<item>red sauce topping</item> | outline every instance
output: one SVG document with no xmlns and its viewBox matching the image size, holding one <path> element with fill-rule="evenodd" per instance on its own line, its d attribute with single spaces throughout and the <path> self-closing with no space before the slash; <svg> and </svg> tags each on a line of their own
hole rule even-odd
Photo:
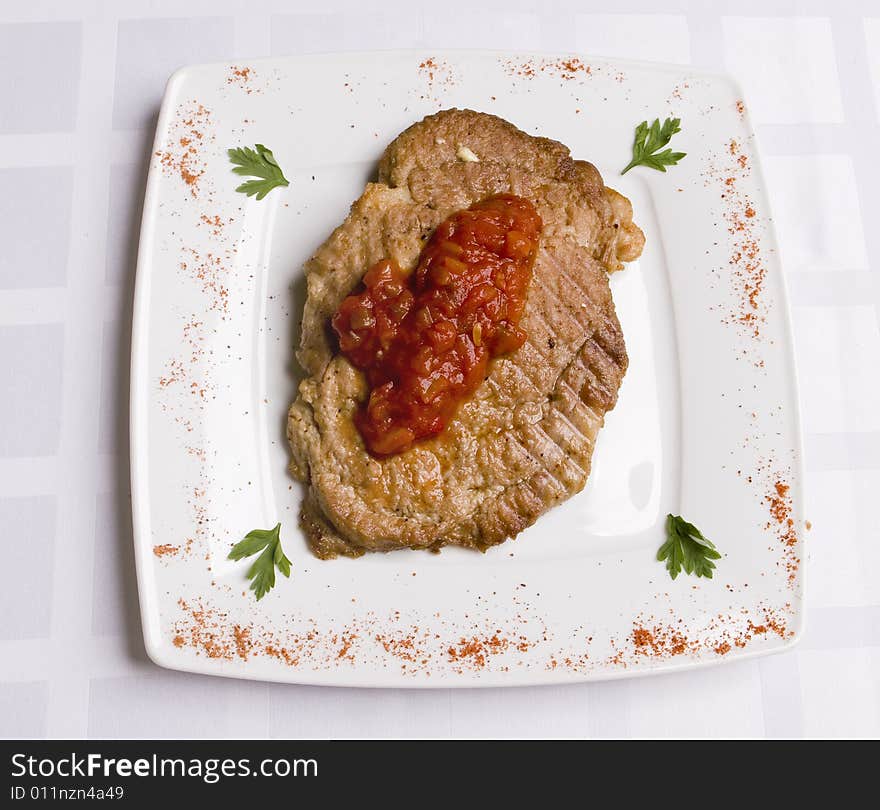
<svg viewBox="0 0 880 810">
<path fill-rule="evenodd" d="M 515 350 L 524 343 L 527 334 L 519 328 L 543 222 L 530 201 L 512 194 L 496 195 L 456 213 L 442 223 L 425 246 L 415 271 L 402 270 L 393 260 L 381 260 L 364 275 L 363 288 L 345 299 L 332 319 L 342 353 L 366 375 L 371 391 L 366 404 L 354 418 L 369 451 L 378 456 L 400 453 L 418 440 L 439 434 L 451 420 L 460 402 L 472 394 L 485 378 L 489 359 Z"/>
</svg>

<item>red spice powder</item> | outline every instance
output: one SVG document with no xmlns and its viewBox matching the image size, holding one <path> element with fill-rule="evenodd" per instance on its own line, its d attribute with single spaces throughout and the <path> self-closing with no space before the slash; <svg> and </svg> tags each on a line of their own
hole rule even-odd
<svg viewBox="0 0 880 810">
<path fill-rule="evenodd" d="M 256 73 L 251 67 L 246 67 L 232 66 L 226 81 L 228 85 L 233 85 L 241 88 L 248 94 L 254 93 L 255 89 L 252 82 L 256 77 Z"/>
<path fill-rule="evenodd" d="M 174 646 L 187 648 L 210 658 L 249 660 L 261 656 L 272 658 L 288 666 L 333 669 L 343 662 L 350 664 L 370 660 L 387 665 L 388 659 L 396 659 L 404 673 L 429 675 L 438 666 L 460 673 L 488 668 L 494 658 L 507 651 L 525 653 L 538 643 L 523 634 L 507 635 L 501 628 L 482 634 L 459 636 L 452 642 L 440 635 L 415 626 L 394 628 L 402 620 L 398 611 L 381 619 L 371 612 L 332 632 L 322 631 L 316 626 L 302 633 L 282 627 L 262 628 L 252 624 L 235 623 L 225 611 L 206 606 L 201 601 L 191 602 L 179 599 L 181 616 L 172 626 Z M 499 661 L 493 668 L 501 672 L 509 668 Z"/>
<path fill-rule="evenodd" d="M 163 558 L 163 557 L 176 555 L 179 551 L 181 547 L 168 544 L 162 544 L 153 546 L 153 552 L 156 557 Z"/>
<path fill-rule="evenodd" d="M 208 363 L 213 352 L 207 345 L 205 322 L 194 315 L 183 323 L 180 339 L 181 355 L 167 360 L 165 372 L 158 380 L 160 392 L 177 383 L 180 393 L 186 392 L 189 396 L 158 397 L 160 408 L 188 433 L 193 433 L 198 411 L 215 395 Z M 194 533 L 176 548 L 175 555 L 186 559 L 196 552 L 208 562 L 208 570 L 211 571 L 211 533 L 212 529 L 210 489 L 206 464 L 207 454 L 205 447 L 191 445 L 189 437 L 184 444 L 187 455 L 200 462 L 195 479 L 196 484 L 190 488 L 187 504 L 191 511 L 191 522 L 195 529 Z M 225 298 L 219 295 L 218 284 L 208 275 L 200 256 L 194 251 L 188 250 L 194 261 L 182 263 L 182 268 L 190 272 L 212 295 L 216 293 L 220 304 L 213 303 L 211 308 L 221 308 Z M 211 647 L 210 654 L 218 655 L 219 646 Z M 229 650 L 237 649 L 227 644 Z"/>
<path fill-rule="evenodd" d="M 341 634 L 341 641 L 336 658 L 343 658 L 354 661 L 354 657 L 350 653 L 351 648 L 358 635 L 350 632 Z M 337 643 L 337 639 L 334 635 L 333 644 Z"/>
<path fill-rule="evenodd" d="M 766 525 L 766 529 L 772 529 L 782 545 L 783 553 L 781 563 L 786 573 L 789 586 L 793 587 L 796 582 L 800 561 L 796 549 L 799 539 L 793 516 L 793 506 L 790 491 L 790 486 L 781 480 L 777 480 L 772 486 L 770 493 L 764 497 L 768 506 L 771 519 Z"/>
<path fill-rule="evenodd" d="M 441 104 L 441 91 L 452 87 L 456 84 L 454 73 L 450 64 L 444 60 L 438 60 L 432 57 L 421 62 L 418 66 L 419 73 L 426 81 L 429 96 L 433 96 L 433 101 Z"/>
<path fill-rule="evenodd" d="M 289 666 L 297 666 L 305 662 L 327 666 L 338 660 L 355 661 L 354 647 L 358 634 L 349 629 L 341 633 L 323 634 L 314 630 L 298 633 L 261 629 L 251 624 L 245 625 L 231 621 L 226 612 L 180 599 L 178 605 L 184 615 L 173 626 L 175 647 L 190 647 L 199 655 L 226 660 L 240 659 L 245 661 L 258 656 L 266 656 L 280 661 Z"/>
<path fill-rule="evenodd" d="M 191 257 L 191 261 L 181 261 L 179 265 L 180 269 L 191 276 L 201 286 L 202 292 L 208 296 L 208 310 L 221 312 L 224 320 L 228 314 L 229 300 L 229 291 L 226 285 L 226 279 L 229 273 L 228 264 L 231 258 L 227 253 L 223 256 L 217 255 L 212 252 L 202 253 L 192 248 L 184 248 L 184 252 Z"/>
<path fill-rule="evenodd" d="M 240 625 L 235 625 L 233 629 L 233 633 L 236 649 L 238 656 L 244 660 L 248 659 L 252 645 L 250 638 L 250 629 L 241 627 Z"/>
<path fill-rule="evenodd" d="M 199 605 L 190 606 L 187 602 L 182 599 L 177 602 L 183 610 L 189 612 L 192 619 L 185 628 L 178 623 L 175 627 L 176 638 L 183 639 L 180 643 L 174 642 L 177 647 L 190 646 L 210 658 L 217 659 L 232 660 L 236 654 L 236 647 L 234 633 L 225 632 L 223 621 L 225 614 L 215 615 Z"/>
<path fill-rule="evenodd" d="M 591 75 L 592 71 L 591 66 L 585 64 L 577 57 L 560 60 L 550 66 L 550 70 L 555 70 L 564 80 L 571 80 L 577 77 L 578 74 Z"/>
<path fill-rule="evenodd" d="M 784 523 L 789 514 L 790 509 L 787 502 L 787 498 L 790 487 L 779 480 L 774 486 L 775 495 L 767 496 L 766 500 L 770 503 L 770 511 L 773 518 L 779 523 Z"/>
<path fill-rule="evenodd" d="M 506 60 L 504 64 L 507 74 L 513 76 L 518 76 L 526 78 L 531 78 L 536 75 L 536 69 L 533 62 L 529 61 L 518 63 L 512 60 Z"/>
<path fill-rule="evenodd" d="M 595 69 L 577 57 L 566 57 L 568 58 L 535 60 L 529 59 L 524 61 L 504 60 L 502 63 L 508 75 L 531 79 L 539 73 L 544 73 L 556 76 L 565 81 L 571 81 L 580 77 L 590 77 Z M 621 83 L 625 78 L 624 74 L 619 73 L 614 78 Z"/>
<path fill-rule="evenodd" d="M 193 197 L 199 196 L 201 179 L 205 173 L 205 163 L 200 153 L 205 142 L 214 141 L 214 136 L 210 133 L 211 121 L 211 112 L 197 101 L 179 106 L 175 120 L 171 123 L 169 142 L 166 149 L 155 153 L 164 172 L 169 175 L 177 174 L 188 188 Z"/>
<path fill-rule="evenodd" d="M 419 67 L 420 71 L 426 71 L 429 79 L 433 81 L 434 75 L 434 71 L 439 68 L 439 63 L 432 57 L 420 62 Z"/>
<path fill-rule="evenodd" d="M 408 636 L 401 638 L 391 638 L 383 634 L 376 634 L 374 638 L 377 642 L 381 644 L 385 651 L 407 662 L 414 662 L 418 655 L 415 645 L 415 640 L 413 636 Z"/>
<path fill-rule="evenodd" d="M 223 228 L 235 220 L 231 217 L 224 221 L 219 215 L 215 214 L 213 217 L 206 214 L 201 214 L 199 218 L 199 226 L 204 225 L 210 227 L 212 236 L 219 238 L 223 236 Z"/>
<path fill-rule="evenodd" d="M 633 630 L 633 642 L 637 647 L 641 647 L 653 644 L 653 635 L 647 630 L 644 628 L 638 627 Z"/>
<path fill-rule="evenodd" d="M 719 181 L 721 186 L 722 216 L 727 225 L 727 230 L 732 238 L 732 247 L 727 272 L 737 302 L 734 310 L 725 314 L 722 320 L 738 327 L 744 335 L 759 341 L 766 320 L 767 306 L 764 300 L 764 288 L 766 272 L 760 245 L 760 226 L 754 204 L 741 188 L 742 182 L 751 172 L 748 157 L 741 149 L 740 143 L 735 139 L 730 139 L 723 151 L 724 156 L 720 164 L 712 164 L 706 174 L 706 185 Z M 758 358 L 751 357 L 758 367 L 764 362 Z"/>
<path fill-rule="evenodd" d="M 684 82 L 674 86 L 667 101 L 668 105 L 674 101 L 683 99 L 683 92 L 689 89 L 690 86 L 688 82 Z"/>
<path fill-rule="evenodd" d="M 650 630 L 643 626 L 636 624 L 632 632 L 632 639 L 636 655 L 656 657 L 674 657 L 690 651 L 696 651 L 700 646 L 688 641 L 679 629 L 657 625 L 652 626 Z"/>
<path fill-rule="evenodd" d="M 183 357 L 171 358 L 166 364 L 165 373 L 159 377 L 158 384 L 161 389 L 165 389 L 176 383 L 182 383 L 190 379 L 189 392 L 203 398 L 210 387 L 207 382 L 196 382 L 195 378 L 198 367 L 202 364 L 205 356 L 203 322 L 193 318 L 184 324 L 181 337 L 181 344 L 189 349 L 189 354 Z M 174 417 L 184 423 L 190 423 L 178 414 Z M 189 453 L 193 455 L 204 454 L 204 450 Z"/>
<path fill-rule="evenodd" d="M 187 446 L 186 449 L 187 454 L 197 459 L 202 462 L 205 462 L 207 456 L 205 448 Z"/>
<path fill-rule="evenodd" d="M 263 649 L 265 654 L 290 666 L 296 667 L 300 663 L 300 658 L 296 651 L 292 651 L 284 647 L 279 648 L 272 644 L 267 644 Z"/>
<path fill-rule="evenodd" d="M 171 359 L 167 365 L 166 374 L 159 377 L 159 384 L 160 388 L 166 388 L 174 383 L 178 382 L 186 377 L 186 371 L 181 362 L 176 359 Z"/>
<path fill-rule="evenodd" d="M 188 419 L 179 415 L 174 417 L 174 422 L 184 427 L 187 433 L 192 433 L 194 429 L 192 422 Z"/>
<path fill-rule="evenodd" d="M 489 637 L 480 638 L 476 636 L 468 638 L 462 637 L 455 646 L 450 646 L 447 651 L 448 661 L 462 663 L 474 669 L 484 669 L 489 656 L 497 655 L 506 651 L 511 643 L 496 633 Z"/>
<path fill-rule="evenodd" d="M 604 660 L 604 665 L 625 667 L 644 659 L 654 659 L 663 661 L 686 654 L 696 658 L 712 652 L 720 657 L 728 654 L 733 647 L 744 648 L 755 638 L 771 632 L 784 639 L 793 635 L 786 627 L 785 615 L 791 608 L 789 603 L 782 608 L 759 607 L 755 617 L 750 616 L 746 610 L 737 614 L 721 614 L 711 619 L 704 628 L 685 631 L 683 619 L 671 624 L 652 617 L 644 619 L 640 618 L 634 622 L 629 647 L 619 648 L 612 642 L 615 652 Z M 755 622 L 760 615 L 760 623 Z"/>
</svg>

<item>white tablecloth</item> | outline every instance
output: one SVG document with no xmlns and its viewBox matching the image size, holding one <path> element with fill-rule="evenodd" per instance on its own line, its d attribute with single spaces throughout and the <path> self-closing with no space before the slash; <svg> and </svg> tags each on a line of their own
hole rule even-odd
<svg viewBox="0 0 880 810">
<path fill-rule="evenodd" d="M 0 401 L 0 546 L 4 571 L 0 602 L 0 736 L 52 737 L 649 736 L 877 736 L 880 731 L 880 451 L 880 158 L 880 5 L 870 0 L 731 0 L 711 4 L 694 0 L 553 1 L 387 0 L 369 12 L 367 3 L 323 0 L 298 4 L 279 0 L 139 0 L 135 2 L 1 0 L 0 19 L 0 361 L 5 389 Z M 165 79 L 180 64 L 311 51 L 408 47 L 482 47 L 584 52 L 726 69 L 740 78 L 759 130 L 791 295 L 804 417 L 810 519 L 807 634 L 800 646 L 785 654 L 687 674 L 579 686 L 501 690 L 364 691 L 272 685 L 164 672 L 145 659 L 140 634 L 132 556 L 127 444 L 127 370 L 135 248 L 150 140 Z"/>
</svg>

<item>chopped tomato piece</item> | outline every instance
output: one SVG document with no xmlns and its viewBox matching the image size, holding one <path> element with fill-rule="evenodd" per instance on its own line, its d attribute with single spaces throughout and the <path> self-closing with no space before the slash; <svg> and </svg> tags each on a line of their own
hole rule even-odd
<svg viewBox="0 0 880 810">
<path fill-rule="evenodd" d="M 367 403 L 354 418 L 369 451 L 380 457 L 402 452 L 418 440 L 439 434 L 453 417 L 460 404 L 475 391 L 487 375 L 489 359 L 515 350 L 523 344 L 527 334 L 519 328 L 543 222 L 531 202 L 521 197 L 505 194 L 493 196 L 449 217 L 437 229 L 424 248 L 414 272 L 407 272 L 390 259 L 379 261 L 366 272 L 362 287 L 343 301 L 331 321 L 342 353 L 365 374 L 371 390 Z"/>
</svg>

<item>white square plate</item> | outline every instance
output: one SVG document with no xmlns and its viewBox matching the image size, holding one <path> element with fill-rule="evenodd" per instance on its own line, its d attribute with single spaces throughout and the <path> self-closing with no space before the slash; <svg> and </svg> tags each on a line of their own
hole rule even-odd
<svg viewBox="0 0 880 810">
<path fill-rule="evenodd" d="M 802 476 L 797 392 L 783 279 L 752 130 L 739 88 L 728 78 L 677 67 L 524 54 L 400 53 L 327 55 L 186 68 L 171 77 L 161 112 L 146 196 L 137 278 L 132 367 L 131 440 L 136 555 L 145 639 L 149 655 L 162 666 L 214 674 L 302 683 L 374 686 L 461 686 L 533 684 L 607 678 L 703 665 L 779 650 L 793 643 L 802 629 Z M 584 492 L 549 513 L 517 539 L 480 554 L 450 547 L 438 555 L 406 551 L 323 563 L 312 557 L 296 523 L 302 489 L 288 476 L 285 416 L 298 382 L 293 352 L 303 301 L 302 264 L 343 218 L 393 136 L 428 113 L 453 105 L 495 113 L 530 132 L 561 140 L 630 199 L 648 240 L 642 258 L 612 278 L 631 365 L 595 450 L 593 473 Z M 700 526 L 723 553 L 713 580 L 681 576 L 673 582 L 655 557 L 669 511 Z M 279 523 L 293 573 L 258 603 L 247 587 L 247 564 L 226 561 L 230 546 L 250 530 Z M 258 143 L 271 148 L 291 184 L 260 201 L 237 194 L 226 148 Z M 641 168 L 619 175 L 630 159 L 635 124 L 673 114 L 683 122 L 671 145 L 688 156 L 666 174 Z"/>
</svg>

